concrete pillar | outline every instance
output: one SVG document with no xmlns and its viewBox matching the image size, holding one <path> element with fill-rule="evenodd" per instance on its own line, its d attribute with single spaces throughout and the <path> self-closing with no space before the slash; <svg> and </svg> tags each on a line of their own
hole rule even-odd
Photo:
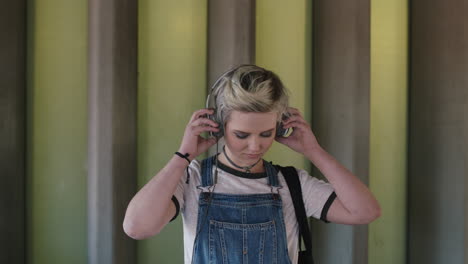
<svg viewBox="0 0 468 264">
<path fill-rule="evenodd" d="M 417 0 L 411 2 L 411 57 L 409 159 L 409 206 L 408 210 L 409 218 L 408 263 L 451 263 L 455 264 L 468 263 L 468 238 L 467 234 L 468 226 L 468 184 L 468 128 L 468 29 L 468 6 L 465 0 L 440 1 L 434 0 L 425 1 Z"/>
<path fill-rule="evenodd" d="M 313 11 L 313 50 L 312 128 L 322 146 L 332 155 L 361 179 L 364 183 L 368 183 L 369 165 L 370 91 L 370 6 L 369 0 L 339 1 L 323 1 L 319 0 L 314 2 Z M 328 225 L 314 222 L 313 229 L 315 233 L 314 248 L 317 263 L 325 263 L 364 264 L 368 262 L 367 246 L 368 242 L 368 229 L 366 225 L 360 226 Z M 314 170 L 313 175 L 320 175 L 319 170 Z"/>
<path fill-rule="evenodd" d="M 1 250 L 0 263 L 25 263 L 25 186 L 25 126 L 26 118 L 25 114 L 26 90 L 26 1 L 6 1 L 0 10 L 0 77 L 0 163 L 1 180 L 0 189 L 0 246 Z"/>
<path fill-rule="evenodd" d="M 209 85 L 212 85 L 217 78 L 224 72 L 237 65 L 253 63 L 255 59 L 255 0 L 239 0 L 235 1 L 229 0 L 208 0 L 208 79 Z"/>
<path fill-rule="evenodd" d="M 123 233 L 122 224 L 126 208 L 131 198 L 136 192 L 137 173 L 136 166 L 136 118 L 137 70 L 137 2 L 129 0 L 89 0 L 89 53 L 88 60 L 89 88 L 88 100 L 89 106 L 88 161 L 89 165 L 88 184 L 88 252 L 90 264 L 97 264 L 136 263 L 136 243 Z"/>
</svg>

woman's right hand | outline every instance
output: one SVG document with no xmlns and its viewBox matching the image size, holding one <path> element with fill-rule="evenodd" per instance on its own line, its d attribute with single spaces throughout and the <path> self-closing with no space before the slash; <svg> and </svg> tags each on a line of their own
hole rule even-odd
<svg viewBox="0 0 468 264">
<path fill-rule="evenodd" d="M 189 159 L 192 160 L 199 155 L 204 152 L 210 147 L 216 143 L 217 138 L 210 138 L 206 139 L 201 136 L 201 133 L 210 131 L 215 132 L 219 132 L 218 124 L 212 120 L 206 117 L 207 114 L 211 115 L 215 111 L 212 109 L 201 109 L 194 112 L 189 122 L 186 127 L 180 148 L 179 147 L 179 152 L 183 154 L 189 153 Z"/>
</svg>

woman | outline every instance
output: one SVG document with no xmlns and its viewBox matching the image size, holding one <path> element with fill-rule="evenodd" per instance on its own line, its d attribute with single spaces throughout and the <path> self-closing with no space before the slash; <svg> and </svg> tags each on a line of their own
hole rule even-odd
<svg viewBox="0 0 468 264">
<path fill-rule="evenodd" d="M 213 86 L 208 100 L 214 109 L 208 108 L 195 111 L 186 128 L 180 148 L 163 169 L 138 192 L 129 204 L 124 222 L 124 231 L 133 239 L 143 239 L 157 234 L 182 211 L 183 216 L 185 263 L 284 263 L 298 263 L 298 227 L 290 194 L 282 174 L 262 158 L 275 140 L 301 154 L 313 163 L 327 179 L 329 183 L 311 177 L 305 170 L 297 169 L 307 215 L 327 221 L 345 224 L 367 224 L 380 216 L 379 204 L 365 185 L 354 175 L 340 164 L 319 145 L 310 127 L 298 109 L 288 107 L 288 96 L 285 88 L 278 77 L 272 72 L 253 65 L 242 65 L 223 74 Z M 225 145 L 219 153 L 201 162 L 195 159 L 218 141 L 224 135 Z M 206 139 L 200 136 L 204 131 L 217 136 Z M 291 128 L 293 132 L 287 137 L 279 135 Z"/>
</svg>

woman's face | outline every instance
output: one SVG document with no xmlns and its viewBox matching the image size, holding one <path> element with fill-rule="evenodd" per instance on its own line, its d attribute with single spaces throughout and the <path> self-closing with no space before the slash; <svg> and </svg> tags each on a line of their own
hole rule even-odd
<svg viewBox="0 0 468 264">
<path fill-rule="evenodd" d="M 225 140 L 227 153 L 234 162 L 240 166 L 247 166 L 256 162 L 267 152 L 274 140 L 276 131 L 277 112 L 273 112 L 261 113 L 232 111 L 225 127 Z"/>
</svg>

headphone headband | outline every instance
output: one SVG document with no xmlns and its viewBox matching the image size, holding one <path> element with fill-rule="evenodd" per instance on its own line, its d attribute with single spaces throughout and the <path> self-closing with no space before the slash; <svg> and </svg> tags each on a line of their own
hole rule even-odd
<svg viewBox="0 0 468 264">
<path fill-rule="evenodd" d="M 211 87 L 206 102 L 205 107 L 214 109 L 213 115 L 206 116 L 219 124 L 220 132 L 209 132 L 210 136 L 213 136 L 219 138 L 224 136 L 224 120 L 222 120 L 221 113 L 218 113 L 217 105 L 217 96 L 219 91 L 214 89 L 216 88 L 219 89 L 219 83 L 225 79 L 229 74 L 233 74 L 238 68 L 245 66 L 252 66 L 259 67 L 254 65 L 240 65 L 223 73 L 215 82 Z M 281 121 L 277 123 L 276 136 L 280 136 L 285 137 L 290 134 L 290 128 L 286 129 L 282 127 Z M 289 113 L 282 114 L 282 120 L 283 120 L 289 117 Z M 220 121 L 217 117 L 219 117 Z M 232 78 L 232 76 L 229 77 Z"/>
</svg>

